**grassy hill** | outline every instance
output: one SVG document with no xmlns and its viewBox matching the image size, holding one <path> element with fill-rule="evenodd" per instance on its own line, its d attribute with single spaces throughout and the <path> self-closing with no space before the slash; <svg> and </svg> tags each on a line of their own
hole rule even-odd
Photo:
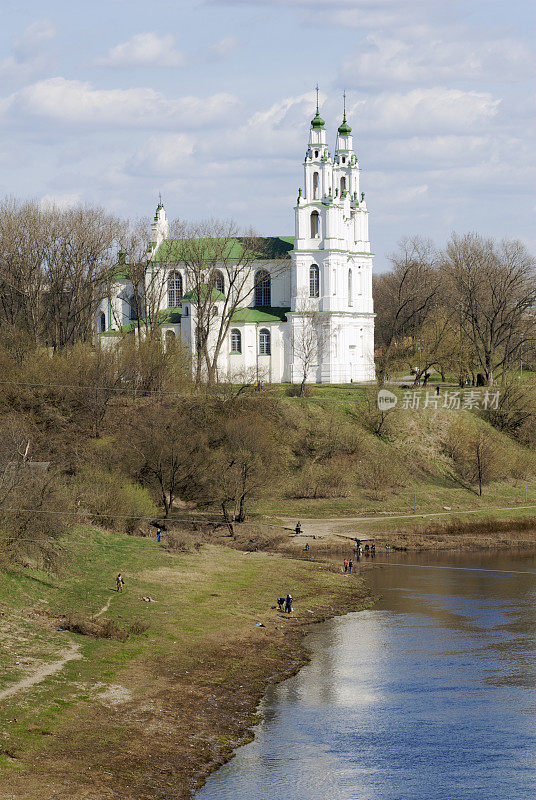
<svg viewBox="0 0 536 800">
<path fill-rule="evenodd" d="M 323 566 L 262 553 L 250 553 L 211 544 L 188 552 L 171 552 L 163 542 L 88 528 L 78 528 L 62 541 L 62 568 L 56 576 L 28 567 L 12 567 L 0 574 L 1 651 L 0 708 L 0 798 L 37 798 L 186 798 L 206 773 L 228 758 L 235 745 L 248 737 L 257 704 L 268 683 L 293 672 L 305 660 L 300 641 L 304 627 L 325 616 L 359 606 L 367 598 L 359 578 L 344 579 Z M 290 591 L 294 597 L 295 614 L 287 619 L 273 610 L 276 598 Z M 115 576 L 120 570 L 125 578 L 124 593 L 115 592 Z"/>
</svg>

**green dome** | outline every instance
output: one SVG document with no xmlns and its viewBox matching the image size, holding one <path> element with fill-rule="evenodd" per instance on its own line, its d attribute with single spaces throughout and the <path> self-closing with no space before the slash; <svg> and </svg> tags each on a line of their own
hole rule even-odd
<svg viewBox="0 0 536 800">
<path fill-rule="evenodd" d="M 352 130 L 350 126 L 348 124 L 346 120 L 346 117 L 344 115 L 343 121 L 339 127 L 338 130 L 339 135 L 345 136 L 350 135 Z"/>
<path fill-rule="evenodd" d="M 320 117 L 318 109 L 317 110 L 316 114 L 314 118 L 311 122 L 311 125 L 313 129 L 320 129 L 324 128 L 325 124 L 325 121 Z"/>
</svg>

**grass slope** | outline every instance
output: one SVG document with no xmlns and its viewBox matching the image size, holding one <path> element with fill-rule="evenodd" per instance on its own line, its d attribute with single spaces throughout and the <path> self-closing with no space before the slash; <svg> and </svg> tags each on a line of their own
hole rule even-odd
<svg viewBox="0 0 536 800">
<path fill-rule="evenodd" d="M 0 707 L 0 799 L 72 798 L 186 798 L 210 770 L 227 759 L 238 742 L 244 741 L 255 718 L 255 708 L 268 683 L 292 673 L 305 659 L 301 638 L 304 626 L 331 614 L 357 607 L 367 599 L 358 577 L 343 577 L 320 565 L 262 553 L 249 553 L 210 544 L 193 553 L 171 553 L 151 540 L 79 528 L 64 544 L 64 570 L 55 578 L 28 567 L 2 573 L 0 580 L 2 642 L 0 691 L 33 674 L 40 665 L 55 662 L 69 648 L 77 645 L 81 658 L 67 662 L 62 669 L 32 687 L 5 699 Z M 130 632 L 126 641 L 79 635 L 61 629 L 73 615 L 79 620 L 109 621 L 118 631 Z M 292 592 L 296 614 L 287 620 L 270 608 L 278 596 Z M 122 595 L 114 591 L 114 578 L 120 570 L 127 581 Z"/>
</svg>

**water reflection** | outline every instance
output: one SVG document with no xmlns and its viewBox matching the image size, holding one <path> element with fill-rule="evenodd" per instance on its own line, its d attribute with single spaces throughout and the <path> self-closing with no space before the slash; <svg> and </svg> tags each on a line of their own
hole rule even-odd
<svg viewBox="0 0 536 800">
<path fill-rule="evenodd" d="M 406 554 L 371 570 L 366 561 L 362 568 L 374 591 L 383 596 L 374 609 L 328 622 L 308 638 L 314 658 L 298 675 L 272 690 L 265 701 L 265 719 L 258 729 L 255 741 L 240 750 L 234 760 L 214 774 L 196 800 L 403 800 L 521 800 L 535 797 L 536 761 L 536 670 L 533 651 L 536 628 L 536 561 L 533 555 L 522 554 L 499 558 L 485 554 L 440 558 L 435 554 Z M 429 568 L 439 564 L 449 569 Z"/>
</svg>

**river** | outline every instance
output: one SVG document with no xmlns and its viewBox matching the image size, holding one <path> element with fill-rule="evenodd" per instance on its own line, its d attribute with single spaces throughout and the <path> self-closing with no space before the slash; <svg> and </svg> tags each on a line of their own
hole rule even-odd
<svg viewBox="0 0 536 800">
<path fill-rule="evenodd" d="M 378 555 L 373 565 L 365 561 L 361 570 L 370 586 L 383 597 L 373 609 L 340 617 L 323 624 L 307 637 L 313 659 L 299 674 L 270 690 L 262 705 L 263 721 L 257 726 L 254 741 L 239 749 L 235 758 L 212 775 L 195 800 L 520 800 L 536 798 L 536 556 L 522 553 L 445 555 L 407 554 Z"/>
</svg>

